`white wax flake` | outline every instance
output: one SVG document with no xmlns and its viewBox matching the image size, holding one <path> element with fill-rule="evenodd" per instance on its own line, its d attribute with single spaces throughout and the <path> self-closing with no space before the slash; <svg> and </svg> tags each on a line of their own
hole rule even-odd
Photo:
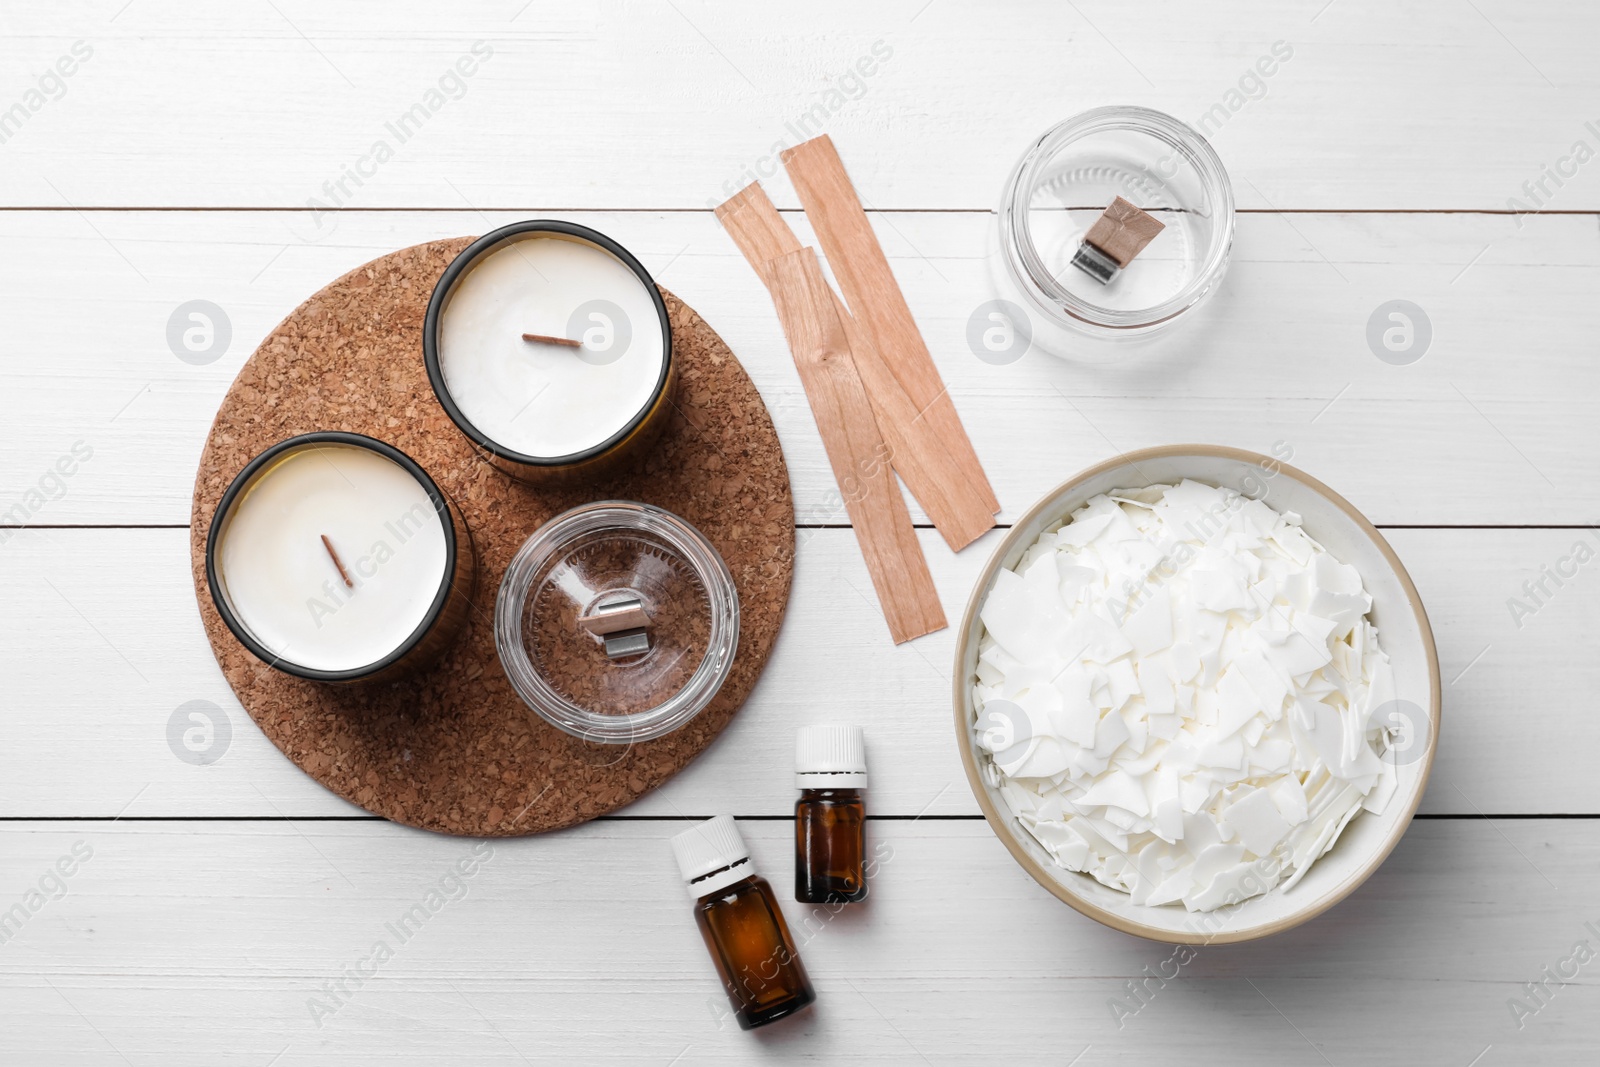
<svg viewBox="0 0 1600 1067">
<path fill-rule="evenodd" d="M 1176 710 L 1176 697 L 1170 676 L 1164 663 L 1161 659 L 1148 658 L 1140 660 L 1137 666 L 1137 676 L 1140 692 L 1144 697 L 1149 718 L 1171 716 Z"/>
<path fill-rule="evenodd" d="M 1190 682 L 1200 670 L 1201 664 L 1193 642 L 1181 641 L 1173 644 L 1170 650 L 1171 675 L 1174 681 L 1180 683 Z"/>
<path fill-rule="evenodd" d="M 1262 643 L 1261 652 L 1274 669 L 1291 678 L 1301 677 L 1319 669 L 1331 662 L 1332 654 L 1328 647 L 1326 631 L 1314 637 L 1317 627 L 1301 628 L 1302 621 L 1311 620 L 1318 623 L 1326 623 L 1331 630 L 1333 623 L 1294 611 L 1293 629 L 1267 627 L 1259 631 Z"/>
<path fill-rule="evenodd" d="M 1179 792 L 1180 788 L 1176 770 L 1170 767 L 1159 767 L 1148 772 L 1144 775 L 1152 819 L 1155 825 L 1153 831 L 1164 840 L 1170 843 L 1178 842 L 1183 837 L 1183 814 Z"/>
<path fill-rule="evenodd" d="M 1073 665 L 1062 672 L 1053 683 L 1063 699 L 1060 714 L 1052 718 L 1051 730 L 1059 739 L 1093 749 L 1099 720 L 1099 712 L 1090 699 L 1090 680 L 1087 672 L 1081 665 Z"/>
<path fill-rule="evenodd" d="M 1231 665 L 1221 673 L 1216 692 L 1220 698 L 1216 728 L 1222 739 L 1231 736 L 1257 715 L 1265 712 L 1265 707 L 1256 693 L 1243 678 L 1242 672 Z"/>
<path fill-rule="evenodd" d="M 1136 655 L 1143 659 L 1172 645 L 1173 635 L 1170 590 L 1163 587 L 1147 598 L 1144 604 L 1134 611 L 1122 628 L 1123 636 L 1130 642 Z"/>
<path fill-rule="evenodd" d="M 1223 814 L 1224 819 L 1250 853 L 1260 856 L 1268 856 L 1289 831 L 1290 825 L 1279 812 L 1266 790 L 1252 788 L 1227 806 Z"/>
<path fill-rule="evenodd" d="M 1085 808 L 1102 805 L 1115 805 L 1135 814 L 1145 815 L 1149 809 L 1147 798 L 1139 783 L 1124 771 L 1117 769 L 1104 776 L 1076 800 L 1075 807 Z"/>
<path fill-rule="evenodd" d="M 1305 822 L 1308 816 L 1308 805 L 1303 785 L 1297 777 L 1291 774 L 1281 774 L 1265 790 L 1287 823 L 1292 826 Z"/>
<path fill-rule="evenodd" d="M 1383 761 L 1379 778 L 1373 789 L 1364 798 L 1362 807 L 1376 814 L 1381 814 L 1396 791 L 1398 782 L 1394 764 L 1390 761 Z"/>
<path fill-rule="evenodd" d="M 1088 567 L 1065 565 L 1060 565 L 1058 560 L 1060 579 L 1059 591 L 1062 601 L 1069 609 L 1075 606 L 1083 595 L 1100 576 L 1096 570 Z"/>
<path fill-rule="evenodd" d="M 1015 817 L 1063 868 L 1088 874 L 1140 904 L 1210 910 L 1273 890 L 1288 892 L 1361 809 L 1380 814 L 1399 788 L 1395 766 L 1382 758 L 1388 735 L 1373 713 L 1395 697 L 1393 673 L 1367 615 L 1373 603 L 1355 569 L 1335 559 L 1301 528 L 1300 516 L 1200 482 L 1186 482 L 1098 495 L 1027 548 L 1012 569 L 1000 570 L 979 614 L 984 627 L 972 687 L 985 775 Z M 984 706 L 999 699 L 1017 705 L 986 719 Z"/>
<path fill-rule="evenodd" d="M 1094 756 L 1104 759 L 1112 756 L 1130 736 L 1125 720 L 1117 714 L 1113 712 L 1107 714 L 1100 720 L 1096 734 L 1096 742 L 1092 751 Z"/>
<path fill-rule="evenodd" d="M 1129 699 L 1140 692 L 1134 661 L 1120 659 L 1108 665 L 1106 669 L 1106 676 L 1111 692 L 1111 709 L 1116 710 L 1125 707 Z"/>
</svg>

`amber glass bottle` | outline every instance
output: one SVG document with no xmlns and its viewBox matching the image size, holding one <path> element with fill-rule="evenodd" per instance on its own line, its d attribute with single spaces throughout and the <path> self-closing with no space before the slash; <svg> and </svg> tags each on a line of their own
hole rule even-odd
<svg viewBox="0 0 1600 1067">
<path fill-rule="evenodd" d="M 722 814 L 672 838 L 673 849 L 694 902 L 695 919 L 718 972 L 740 1028 L 747 1031 L 796 1013 L 813 1002 L 816 996 L 768 882 L 755 873 L 734 819 Z"/>
<path fill-rule="evenodd" d="M 865 875 L 865 806 L 862 792 L 867 784 L 863 730 L 855 725 L 821 725 L 802 728 L 797 735 L 796 783 L 802 792 L 795 808 L 796 838 L 795 891 L 797 901 L 809 903 L 839 903 L 861 901 L 868 893 Z"/>
</svg>

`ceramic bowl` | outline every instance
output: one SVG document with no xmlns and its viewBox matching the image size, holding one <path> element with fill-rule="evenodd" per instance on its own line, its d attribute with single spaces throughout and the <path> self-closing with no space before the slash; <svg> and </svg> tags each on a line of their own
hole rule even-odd
<svg viewBox="0 0 1600 1067">
<path fill-rule="evenodd" d="M 1166 943 L 1200 944 L 1248 941 L 1285 931 L 1322 913 L 1352 893 L 1389 855 L 1407 828 L 1424 793 L 1439 735 L 1441 688 L 1435 644 L 1423 604 L 1403 565 L 1383 536 L 1351 504 L 1318 480 L 1269 456 L 1220 446 L 1178 445 L 1127 453 L 1085 470 L 1054 489 L 1021 516 L 983 568 L 960 625 L 954 671 L 955 728 L 966 774 L 989 824 L 1019 864 L 1047 890 L 1077 910 L 1112 928 Z M 1181 905 L 1134 906 L 1126 894 L 1102 885 L 1091 876 L 1063 869 L 1015 818 L 979 770 L 988 755 L 977 745 L 972 689 L 982 625 L 978 615 L 999 569 L 1012 567 L 1045 528 L 1071 514 L 1093 496 L 1112 490 L 1175 482 L 1192 479 L 1261 499 L 1277 510 L 1300 513 L 1305 531 L 1336 557 L 1358 569 L 1374 602 L 1370 615 L 1393 666 L 1398 701 L 1384 717 L 1392 727 L 1404 726 L 1405 747 L 1392 754 L 1398 773 L 1398 790 L 1382 814 L 1358 813 L 1335 844 L 1290 891 L 1279 888 L 1211 913 L 1190 913 Z"/>
</svg>

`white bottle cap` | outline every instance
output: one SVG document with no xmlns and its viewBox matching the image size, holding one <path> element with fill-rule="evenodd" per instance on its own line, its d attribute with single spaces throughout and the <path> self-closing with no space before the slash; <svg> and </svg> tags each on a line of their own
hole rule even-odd
<svg viewBox="0 0 1600 1067">
<path fill-rule="evenodd" d="M 798 788 L 866 788 L 868 781 L 863 729 L 858 726 L 842 724 L 824 724 L 804 727 L 798 730 L 796 748 L 796 784 Z"/>
<path fill-rule="evenodd" d="M 749 852 L 732 817 L 724 814 L 698 824 L 672 838 L 671 844 L 683 878 L 688 882 L 691 898 L 697 899 L 755 874 L 749 859 Z"/>
</svg>

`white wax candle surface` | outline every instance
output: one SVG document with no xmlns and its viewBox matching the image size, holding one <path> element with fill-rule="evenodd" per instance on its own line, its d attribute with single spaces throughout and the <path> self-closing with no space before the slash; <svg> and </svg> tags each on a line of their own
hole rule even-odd
<svg viewBox="0 0 1600 1067">
<path fill-rule="evenodd" d="M 524 455 L 549 459 L 578 453 L 604 442 L 630 422 L 652 399 L 665 357 L 665 337 L 651 293 L 628 267 L 605 250 L 583 242 L 535 235 L 515 239 L 479 257 L 457 280 L 438 322 L 438 361 L 450 395 L 466 419 L 491 440 Z M 524 332 L 583 341 L 582 349 L 522 340 Z"/>
<path fill-rule="evenodd" d="M 262 645 L 289 662 L 317 670 L 341 671 L 370 666 L 395 651 L 422 622 L 445 577 L 447 550 L 443 521 L 422 485 L 406 469 L 370 449 L 342 444 L 319 444 L 292 451 L 267 467 L 233 505 L 217 544 L 214 565 L 233 612 Z M 347 586 L 321 538 L 326 534 L 355 587 Z"/>
</svg>

